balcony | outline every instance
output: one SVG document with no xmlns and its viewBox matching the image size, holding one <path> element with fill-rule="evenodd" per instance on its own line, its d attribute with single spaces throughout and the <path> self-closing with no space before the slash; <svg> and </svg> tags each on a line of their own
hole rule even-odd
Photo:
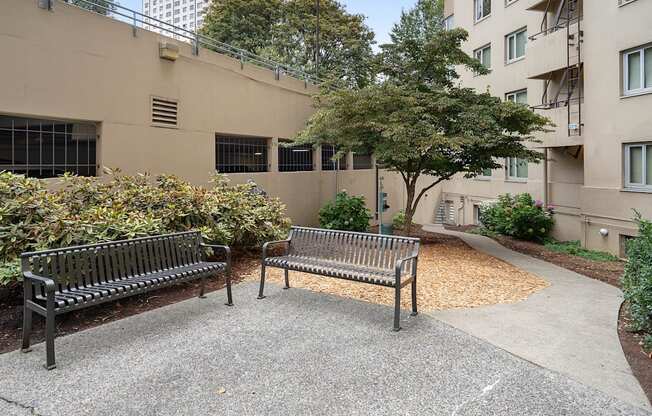
<svg viewBox="0 0 652 416">
<path fill-rule="evenodd" d="M 552 123 L 556 124 L 556 127 L 551 128 L 552 132 L 538 135 L 538 139 L 542 141 L 537 147 L 557 147 L 576 146 L 583 145 L 584 141 L 584 135 L 573 135 L 569 136 L 568 131 L 568 108 L 565 106 L 559 106 L 559 107 L 547 109 L 537 109 L 536 112 L 551 119 Z M 585 111 L 585 103 L 582 103 L 582 111 Z"/>
<path fill-rule="evenodd" d="M 529 79 L 548 79 L 551 73 L 567 67 L 568 66 L 567 53 L 568 47 L 567 43 L 568 29 L 564 27 L 547 33 L 545 32 L 530 38 L 528 46 L 527 73 Z M 570 27 L 570 34 L 578 34 L 578 23 L 574 22 Z M 572 64 L 577 62 L 577 53 L 571 49 Z"/>
</svg>

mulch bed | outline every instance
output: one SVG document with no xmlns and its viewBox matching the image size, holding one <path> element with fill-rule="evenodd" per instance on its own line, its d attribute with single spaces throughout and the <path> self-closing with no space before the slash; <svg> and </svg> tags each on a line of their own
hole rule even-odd
<svg viewBox="0 0 652 416">
<path fill-rule="evenodd" d="M 567 254 L 551 251 L 544 246 L 536 243 L 516 240 L 510 237 L 498 236 L 493 239 L 509 249 L 544 260 L 583 275 L 609 284 L 621 289 L 621 278 L 624 271 L 625 262 L 621 261 L 598 262 Z M 642 337 L 638 334 L 628 331 L 629 323 L 627 308 L 621 307 L 618 322 L 618 333 L 622 348 L 633 372 L 650 401 L 652 401 L 652 357 L 643 351 L 641 345 Z M 477 227 L 473 226 L 462 226 L 456 227 L 446 226 L 446 228 L 455 231 L 468 232 Z"/>
<path fill-rule="evenodd" d="M 80 331 L 168 305 L 197 296 L 199 289 L 199 281 L 193 281 L 172 286 L 147 293 L 103 304 L 58 316 L 56 322 L 56 331 L 57 337 Z M 0 295 L 0 354 L 15 350 L 20 348 L 22 332 L 22 287 L 16 287 Z M 244 270 L 250 270 L 253 264 L 258 264 L 259 260 L 258 254 L 246 252 L 235 253 L 233 260 L 233 282 L 236 283 L 242 280 L 242 274 Z M 32 344 L 44 341 L 44 319 L 35 314 L 32 338 Z M 206 293 L 211 292 L 224 288 L 225 280 L 220 276 L 206 280 Z"/>
<path fill-rule="evenodd" d="M 420 310 L 427 311 L 456 308 L 465 308 L 489 305 L 519 302 L 535 292 L 548 286 L 548 282 L 530 273 L 524 271 L 510 264 L 475 250 L 456 237 L 415 230 L 411 235 L 421 237 L 421 246 L 418 265 L 417 294 L 417 302 Z M 394 291 L 385 287 L 366 285 L 339 279 L 321 278 L 305 273 L 291 272 L 289 277 L 291 286 L 389 306 L 394 305 Z M 278 284 L 283 283 L 283 273 L 281 269 L 269 268 L 267 274 L 268 280 Z M 402 291 L 401 302 L 403 308 L 411 309 L 411 288 L 408 284 Z M 253 267 L 246 279 L 257 281 L 259 277 L 259 267 Z"/>
</svg>

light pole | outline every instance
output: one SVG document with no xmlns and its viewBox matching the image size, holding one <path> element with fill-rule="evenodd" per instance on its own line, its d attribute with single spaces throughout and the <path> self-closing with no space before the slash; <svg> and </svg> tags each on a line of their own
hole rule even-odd
<svg viewBox="0 0 652 416">
<path fill-rule="evenodd" d="M 316 0 L 316 34 L 315 55 L 316 77 L 319 78 L 319 74 L 320 56 L 319 52 L 320 48 L 320 0 Z"/>
</svg>

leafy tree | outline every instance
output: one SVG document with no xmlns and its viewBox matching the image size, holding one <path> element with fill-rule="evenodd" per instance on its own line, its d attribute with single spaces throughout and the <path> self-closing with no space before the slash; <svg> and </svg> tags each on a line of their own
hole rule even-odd
<svg viewBox="0 0 652 416">
<path fill-rule="evenodd" d="M 430 26 L 424 28 L 424 19 L 416 17 L 426 14 L 412 11 L 403 14 L 401 21 L 392 32 L 393 44 L 383 46 L 379 57 L 380 81 L 363 89 L 328 92 L 317 98 L 317 111 L 297 138 L 299 142 L 319 144 L 333 144 L 343 151 L 371 151 L 383 168 L 400 173 L 406 188 L 405 224 L 410 233 L 414 214 L 424 194 L 440 183 L 458 174 L 473 178 L 488 168 L 492 169 L 502 167 L 495 160 L 507 157 L 518 157 L 538 162 L 543 156 L 526 146 L 536 132 L 545 130 L 549 120 L 532 112 L 525 106 L 501 100 L 486 93 L 478 93 L 471 89 L 454 86 L 458 76 L 455 66 L 460 65 L 481 73 L 486 72 L 479 62 L 461 51 L 461 44 L 468 36 L 462 29 L 447 31 Z M 416 7 L 427 10 L 438 2 L 434 0 L 421 0 Z"/>
<path fill-rule="evenodd" d="M 373 77 L 373 54 L 371 46 L 374 42 L 374 34 L 364 23 L 364 16 L 348 13 L 342 4 L 335 0 L 321 0 L 320 16 L 319 71 L 316 67 L 316 52 L 317 14 L 315 0 L 214 0 L 208 10 L 201 32 L 215 39 L 247 50 L 258 55 L 300 68 L 326 79 L 343 79 L 358 86 L 365 86 Z"/>
</svg>

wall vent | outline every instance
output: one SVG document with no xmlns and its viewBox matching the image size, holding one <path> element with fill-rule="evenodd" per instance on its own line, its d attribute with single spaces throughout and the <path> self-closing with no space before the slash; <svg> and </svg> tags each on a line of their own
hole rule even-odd
<svg viewBox="0 0 652 416">
<path fill-rule="evenodd" d="M 159 127 L 174 128 L 178 128 L 178 100 L 156 97 L 151 97 L 151 109 L 152 125 Z"/>
</svg>

